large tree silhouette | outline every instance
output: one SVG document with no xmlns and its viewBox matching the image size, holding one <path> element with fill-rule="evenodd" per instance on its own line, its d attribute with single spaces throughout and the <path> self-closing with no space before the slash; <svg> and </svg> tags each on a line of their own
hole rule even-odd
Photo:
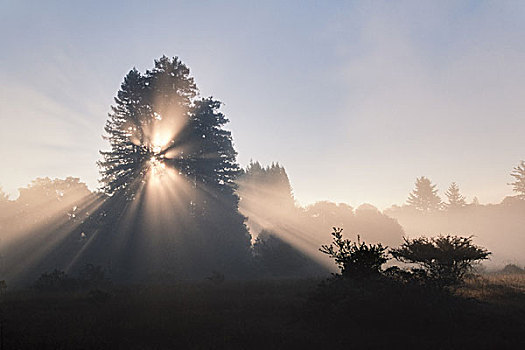
<svg viewBox="0 0 525 350">
<path fill-rule="evenodd" d="M 109 195 L 125 192 L 130 197 L 135 196 L 140 183 L 153 165 L 151 161 L 158 160 L 170 148 L 177 146 L 180 140 L 173 137 L 161 140 L 160 133 L 165 126 L 172 127 L 176 123 L 183 123 L 191 119 L 190 111 L 193 98 L 197 95 L 197 89 L 193 80 L 189 75 L 189 69 L 176 58 L 172 60 L 164 56 L 155 62 L 155 68 L 148 71 L 143 75 L 135 69 L 131 70 L 124 79 L 105 127 L 106 137 L 110 144 L 112 150 L 105 152 L 101 152 L 103 159 L 99 164 L 102 176 L 103 190 Z M 169 126 L 163 118 L 169 121 Z"/>
<path fill-rule="evenodd" d="M 164 266 L 176 264 L 178 270 L 189 276 L 197 270 L 202 274 L 213 265 L 215 269 L 232 270 L 236 265 L 245 268 L 250 254 L 250 237 L 244 223 L 245 219 L 239 212 L 235 181 L 240 169 L 237 163 L 231 133 L 223 128 L 229 121 L 219 110 L 221 103 L 214 98 L 198 98 L 198 89 L 186 66 L 176 57 L 171 59 L 164 56 L 155 62 L 154 68 L 142 74 L 135 69 L 131 70 L 124 79 L 105 127 L 106 137 L 110 145 L 110 150 L 101 152 L 103 158 L 99 163 L 101 174 L 102 191 L 109 197 L 102 210 L 91 225 L 92 230 L 103 228 L 106 233 L 120 232 L 127 237 L 125 241 L 128 254 L 146 249 L 143 242 L 150 244 L 149 237 L 141 239 L 143 243 L 132 243 L 132 238 L 149 234 L 158 236 L 156 246 L 164 252 L 150 259 Z"/>
</svg>

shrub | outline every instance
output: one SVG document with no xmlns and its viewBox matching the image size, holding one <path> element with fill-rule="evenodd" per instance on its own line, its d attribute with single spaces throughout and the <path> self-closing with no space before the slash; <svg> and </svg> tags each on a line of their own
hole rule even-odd
<svg viewBox="0 0 525 350">
<path fill-rule="evenodd" d="M 111 281 L 105 277 L 103 267 L 87 264 L 80 270 L 77 278 L 71 277 L 66 273 L 57 269 L 50 273 L 43 273 L 33 285 L 34 289 L 40 292 L 69 292 L 71 291 L 107 288 L 111 285 Z"/>
<path fill-rule="evenodd" d="M 507 264 L 500 272 L 500 273 L 505 274 L 525 274 L 525 270 L 514 264 Z"/>
<path fill-rule="evenodd" d="M 75 279 L 71 278 L 63 271 L 56 269 L 50 273 L 45 273 L 41 275 L 34 285 L 35 289 L 40 292 L 56 292 L 71 291 L 77 288 L 77 282 Z"/>
<path fill-rule="evenodd" d="M 225 280 L 225 275 L 221 272 L 214 270 L 210 276 L 206 277 L 206 279 L 217 285 L 222 284 Z"/>
<path fill-rule="evenodd" d="M 99 304 L 101 304 L 107 302 L 112 296 L 110 293 L 102 290 L 96 289 L 89 291 L 88 295 L 90 300 L 94 303 Z"/>
<path fill-rule="evenodd" d="M 340 270 L 342 277 L 349 278 L 365 278 L 380 274 L 382 265 L 388 261 L 388 257 L 386 251 L 387 247 L 384 247 L 380 244 L 368 244 L 361 242 L 359 235 L 357 242 L 353 242 L 348 239 L 343 239 L 342 234 L 343 229 L 334 227 L 332 232 L 333 240 L 330 245 L 322 245 L 319 250 L 323 253 L 328 255 L 334 259 Z"/>
<path fill-rule="evenodd" d="M 411 269 L 420 273 L 424 271 L 424 277 L 441 287 L 458 285 L 462 282 L 468 273 L 472 271 L 474 264 L 488 258 L 491 253 L 485 249 L 477 246 L 472 243 L 472 237 L 444 236 L 440 236 L 432 238 L 428 238 L 424 237 L 412 239 L 404 238 L 404 242 L 400 248 L 390 250 L 390 254 L 399 261 L 409 263 L 417 264 L 421 269 Z"/>
<path fill-rule="evenodd" d="M 111 281 L 105 277 L 104 269 L 100 266 L 96 266 L 92 264 L 86 264 L 80 271 L 78 277 L 78 283 L 80 287 L 87 289 L 95 289 L 108 287 Z"/>
</svg>

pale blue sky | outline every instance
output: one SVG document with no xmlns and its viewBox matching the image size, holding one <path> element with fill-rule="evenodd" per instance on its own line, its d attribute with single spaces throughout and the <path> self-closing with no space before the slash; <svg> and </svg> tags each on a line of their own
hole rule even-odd
<svg viewBox="0 0 525 350">
<path fill-rule="evenodd" d="M 519 1 L 384 1 L 46 1 L 0 0 L 0 145 L 0 185 L 11 194 L 38 176 L 63 177 L 78 176 L 92 188 L 97 187 L 99 150 L 108 148 L 101 137 L 108 110 L 123 78 L 133 66 L 144 72 L 160 55 L 178 56 L 189 66 L 203 96 L 212 95 L 224 102 L 240 163 L 244 166 L 252 159 L 265 163 L 277 161 L 287 168 L 297 199 L 303 204 L 325 199 L 358 205 L 366 201 L 383 208 L 404 202 L 417 176 L 427 175 L 442 191 L 455 180 L 469 200 L 478 195 L 481 202 L 498 202 L 511 192 L 509 173 L 525 155 L 525 2 Z"/>
</svg>

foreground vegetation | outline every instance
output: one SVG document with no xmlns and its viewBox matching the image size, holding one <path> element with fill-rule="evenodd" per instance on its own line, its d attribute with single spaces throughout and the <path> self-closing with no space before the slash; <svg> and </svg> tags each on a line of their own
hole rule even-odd
<svg viewBox="0 0 525 350">
<path fill-rule="evenodd" d="M 445 290 L 428 289 L 420 286 L 404 287 L 381 280 L 376 280 L 335 283 L 320 279 L 298 280 L 230 281 L 219 283 L 208 281 L 161 285 L 112 286 L 104 289 L 46 293 L 34 289 L 11 291 L 2 296 L 1 314 L 2 324 L 2 348 L 9 349 L 170 349 L 178 347 L 187 349 L 234 348 L 379 348 L 490 349 L 521 348 L 525 343 L 525 277 L 521 275 L 504 275 L 470 279 L 453 293 Z"/>
</svg>

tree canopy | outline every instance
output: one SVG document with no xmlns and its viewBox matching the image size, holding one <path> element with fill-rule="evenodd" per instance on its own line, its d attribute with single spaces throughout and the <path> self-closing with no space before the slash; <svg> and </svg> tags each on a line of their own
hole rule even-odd
<svg viewBox="0 0 525 350">
<path fill-rule="evenodd" d="M 423 237 L 412 239 L 405 238 L 403 244 L 398 248 L 390 250 L 390 254 L 397 260 L 408 263 L 416 264 L 422 267 L 429 278 L 442 286 L 455 285 L 462 282 L 467 273 L 472 269 L 474 263 L 487 259 L 491 253 L 484 248 L 474 245 L 472 241 L 472 237 L 463 237 L 447 235 L 429 238 Z"/>
<path fill-rule="evenodd" d="M 212 98 L 202 98 L 187 66 L 176 57 L 170 59 L 164 56 L 154 62 L 154 68 L 142 73 L 134 68 L 126 75 L 109 114 L 105 129 L 110 147 L 109 151 L 101 151 L 102 159 L 99 163 L 102 189 L 109 197 L 100 217 L 109 233 L 124 229 L 120 219 L 126 211 L 133 209 L 135 213 L 128 216 L 133 223 L 125 230 L 157 233 L 163 236 L 177 236 L 176 249 L 167 243 L 162 245 L 169 255 L 182 259 L 182 255 L 193 256 L 184 258 L 189 264 L 193 264 L 199 250 L 203 261 L 209 258 L 208 265 L 219 265 L 218 260 L 238 261 L 239 256 L 249 256 L 250 238 L 244 222 L 245 218 L 239 212 L 235 181 L 240 172 L 230 131 L 223 129 L 229 120 L 220 112 L 221 102 Z"/>
<path fill-rule="evenodd" d="M 365 278 L 377 275 L 381 272 L 381 268 L 388 260 L 386 248 L 381 243 L 377 244 L 368 244 L 361 242 L 359 234 L 357 237 L 357 242 L 353 242 L 348 239 L 344 239 L 342 235 L 343 229 L 339 228 L 333 227 L 332 238 L 332 242 L 328 245 L 322 245 L 319 251 L 327 255 L 334 260 L 340 270 L 342 277 L 351 278 Z"/>
<path fill-rule="evenodd" d="M 440 198 L 437 193 L 436 185 L 431 183 L 431 180 L 423 176 L 416 179 L 415 188 L 409 195 L 407 202 L 410 206 L 412 206 L 418 210 L 425 212 L 429 212 L 439 210 L 442 206 L 442 202 Z"/>
</svg>

